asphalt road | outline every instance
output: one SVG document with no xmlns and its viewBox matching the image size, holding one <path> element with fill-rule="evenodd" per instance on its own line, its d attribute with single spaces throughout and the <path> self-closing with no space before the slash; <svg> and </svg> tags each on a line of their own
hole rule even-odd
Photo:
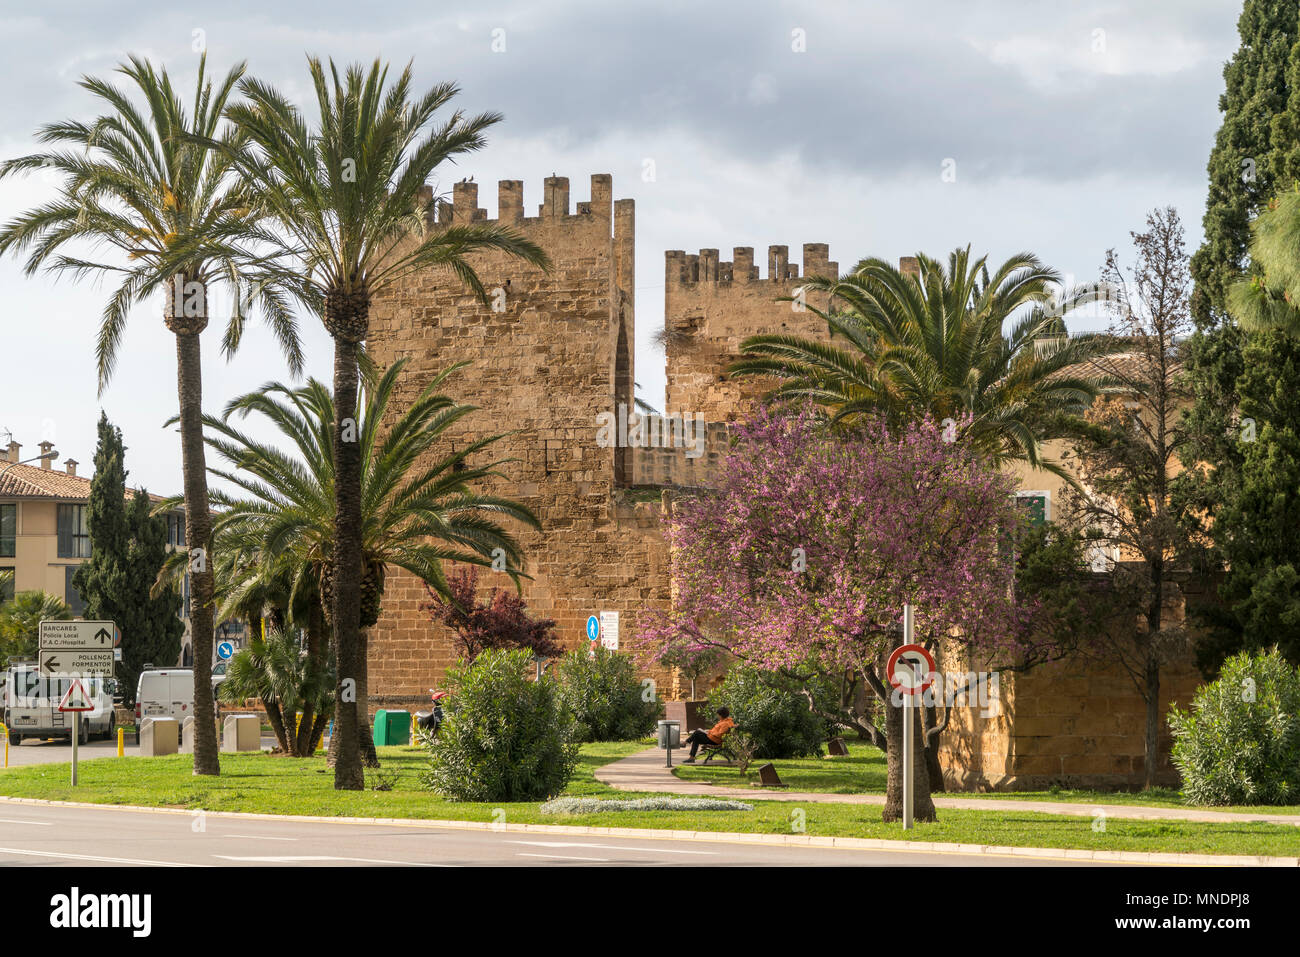
<svg viewBox="0 0 1300 957">
<path fill-rule="evenodd" d="M 16 745 L 10 745 L 8 751 L 9 766 L 13 767 L 37 764 L 67 762 L 71 760 L 71 744 L 63 739 L 49 739 L 47 740 L 28 740 Z M 110 740 L 93 740 L 79 747 L 79 760 L 85 760 L 116 756 L 116 735 Z M 133 736 L 127 736 L 126 750 L 128 754 L 134 753 Z"/>
<path fill-rule="evenodd" d="M 10 745 L 8 753 L 9 766 L 15 767 L 49 763 L 62 763 L 71 761 L 71 744 L 65 739 L 52 739 L 40 740 L 28 739 L 17 745 Z M 79 761 L 116 757 L 116 735 L 110 740 L 93 740 L 79 747 Z M 125 753 L 130 756 L 138 754 L 134 735 L 128 734 L 125 740 Z M 273 736 L 263 736 L 262 743 L 264 748 L 274 747 L 276 742 Z"/>
<path fill-rule="evenodd" d="M 583 836 L 503 831 L 471 831 L 417 824 L 397 825 L 230 818 L 209 815 L 0 803 L 0 865 L 273 866 L 596 866 L 625 865 L 657 866 L 790 865 L 849 866 L 1010 866 L 1079 865 L 1077 861 L 906 851 L 771 846 L 756 844 Z"/>
</svg>

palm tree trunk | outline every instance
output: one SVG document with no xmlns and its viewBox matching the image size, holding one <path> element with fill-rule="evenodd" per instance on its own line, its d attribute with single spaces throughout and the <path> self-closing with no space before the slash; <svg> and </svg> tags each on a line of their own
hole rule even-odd
<svg viewBox="0 0 1300 957">
<path fill-rule="evenodd" d="M 318 601 L 313 599 L 310 604 L 306 625 L 307 657 L 311 670 L 320 667 L 322 656 L 323 632 L 323 614 Z M 297 756 L 311 756 L 314 752 L 317 711 L 313 701 L 304 701 L 301 721 L 298 728 L 297 741 Z"/>
<path fill-rule="evenodd" d="M 194 775 L 218 775 L 220 768 L 213 696 L 210 691 L 214 634 L 213 575 L 211 560 L 211 529 L 202 420 L 202 394 L 200 334 L 207 321 L 167 316 L 167 323 L 175 333 L 177 342 L 179 411 L 187 540 L 191 555 L 190 568 L 191 589 L 190 610 L 195 698 Z"/>
<path fill-rule="evenodd" d="M 287 729 L 277 702 L 264 696 L 262 700 L 268 719 L 282 751 L 287 755 L 292 755 L 292 746 Z"/>
<path fill-rule="evenodd" d="M 364 765 L 370 768 L 379 768 L 380 764 L 374 742 L 371 723 L 369 718 L 368 695 L 368 648 L 369 628 L 362 628 L 359 632 L 357 674 L 357 708 L 359 748 Z"/>
<path fill-rule="evenodd" d="M 334 737 L 337 742 L 335 765 L 335 789 L 361 790 L 365 787 L 359 738 L 358 703 L 358 674 L 360 630 L 360 587 L 362 571 L 361 474 L 361 445 L 356 416 L 359 371 L 357 363 L 358 345 L 347 337 L 335 336 L 334 391 L 337 417 L 333 440 L 336 469 L 335 496 L 335 535 L 331 585 L 338 674 L 336 686 L 337 710 Z"/>
<path fill-rule="evenodd" d="M 309 747 L 305 756 L 310 756 L 314 754 L 322 739 L 328 722 L 328 716 L 322 712 L 316 718 L 310 734 Z"/>
</svg>

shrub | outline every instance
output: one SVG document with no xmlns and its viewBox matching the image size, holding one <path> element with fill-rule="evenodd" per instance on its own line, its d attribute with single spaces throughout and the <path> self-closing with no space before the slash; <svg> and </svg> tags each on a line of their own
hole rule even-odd
<svg viewBox="0 0 1300 957">
<path fill-rule="evenodd" d="M 807 698 L 795 688 L 781 685 L 776 676 L 752 667 L 738 667 L 732 669 L 709 699 L 710 708 L 728 707 L 738 729 L 742 729 L 754 742 L 754 757 L 768 760 L 820 755 L 831 730 L 827 722 L 810 711 Z"/>
<path fill-rule="evenodd" d="M 534 801 L 552 798 L 565 788 L 576 766 L 578 747 L 574 739 L 574 720 L 563 706 L 557 682 L 544 675 L 540 681 L 529 680 L 535 669 L 530 651 L 523 649 L 508 650 L 490 649 L 481 652 L 472 664 L 462 664 L 448 671 L 443 685 L 450 693 L 445 720 L 429 745 L 431 768 L 421 777 L 424 785 L 453 800 L 483 802 Z"/>
<path fill-rule="evenodd" d="M 592 656 L 587 648 L 565 654 L 558 665 L 558 677 L 563 690 L 563 701 L 576 721 L 578 741 L 628 740 L 643 737 L 653 731 L 662 711 L 661 703 L 649 687 L 644 687 L 637 675 L 633 660 L 627 655 L 597 646 Z"/>
<path fill-rule="evenodd" d="M 1288 664 L 1276 648 L 1264 655 L 1239 654 L 1225 661 L 1218 679 L 1199 688 L 1187 713 L 1173 708 L 1169 720 L 1174 739 L 1172 758 L 1183 778 L 1183 794 L 1193 803 L 1213 805 L 1256 804 L 1275 805 L 1300 803 L 1300 671 Z"/>
</svg>

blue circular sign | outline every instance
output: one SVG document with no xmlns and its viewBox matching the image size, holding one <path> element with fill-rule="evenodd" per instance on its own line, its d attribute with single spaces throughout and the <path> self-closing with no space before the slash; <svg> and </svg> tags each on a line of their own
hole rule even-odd
<svg viewBox="0 0 1300 957">
<path fill-rule="evenodd" d="M 217 647 L 217 653 L 219 658 L 223 660 L 229 659 L 233 656 L 234 648 L 233 643 L 229 641 L 221 641 Z"/>
<path fill-rule="evenodd" d="M 594 641 L 598 640 L 600 633 L 600 625 L 598 619 L 594 614 L 587 619 L 586 628 L 587 635 L 590 641 Z"/>
</svg>

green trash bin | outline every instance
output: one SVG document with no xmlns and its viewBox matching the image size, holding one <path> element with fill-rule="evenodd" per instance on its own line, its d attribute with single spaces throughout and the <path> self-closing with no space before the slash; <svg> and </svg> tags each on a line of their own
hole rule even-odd
<svg viewBox="0 0 1300 957">
<path fill-rule="evenodd" d="M 407 712 L 381 709 L 376 711 L 373 734 L 373 739 L 376 746 L 397 745 L 405 745 L 410 743 L 411 715 Z"/>
</svg>

